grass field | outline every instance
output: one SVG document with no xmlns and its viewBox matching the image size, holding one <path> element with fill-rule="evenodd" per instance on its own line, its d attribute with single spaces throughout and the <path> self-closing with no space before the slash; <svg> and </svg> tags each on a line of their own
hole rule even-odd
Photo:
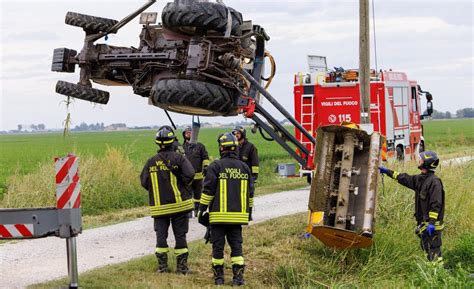
<svg viewBox="0 0 474 289">
<path fill-rule="evenodd" d="M 474 211 L 474 163 L 470 162 L 457 167 L 440 167 L 438 173 L 443 181 L 447 195 L 446 224 L 443 240 L 445 266 L 426 263 L 413 232 L 413 193 L 386 177 L 378 193 L 375 245 L 368 249 L 335 251 L 327 248 L 314 239 L 302 239 L 306 216 L 302 214 L 282 218 L 246 228 L 244 247 L 246 259 L 248 288 L 323 288 L 327 287 L 346 288 L 407 288 L 474 288 L 473 280 L 468 274 L 474 272 L 474 224 L 469 214 Z M 83 181 L 83 205 L 86 227 L 108 224 L 145 215 L 146 194 L 139 186 L 137 176 L 145 160 L 156 152 L 153 141 L 154 131 L 132 131 L 105 133 L 75 133 L 64 139 L 58 134 L 36 135 L 16 135 L 0 136 L 1 152 L 0 183 L 7 191 L 0 199 L 0 206 L 51 206 L 55 203 L 52 158 L 72 151 L 81 157 L 81 177 Z M 152 255 L 121 264 L 107 267 L 81 274 L 80 279 L 83 288 L 180 288 L 207 287 L 211 284 L 210 257 L 210 246 L 199 241 L 190 243 L 191 257 L 190 264 L 195 273 L 185 277 L 172 274 L 158 275 L 154 273 L 156 262 Z M 443 156 L 472 155 L 474 151 L 474 120 L 424 121 L 426 148 L 436 150 Z M 285 151 L 276 144 L 266 142 L 257 135 L 250 135 L 251 141 L 258 146 L 261 159 L 261 174 L 258 192 L 263 193 L 305 185 L 305 179 L 278 179 L 272 171 L 278 162 L 293 162 Z M 201 139 L 213 158 L 217 157 L 216 135 L 226 129 L 202 129 Z M 390 164 L 400 171 L 417 172 L 416 166 L 413 162 Z M 35 286 L 35 288 L 52 288 L 67 284 L 66 279 Z M 226 271 L 228 281 L 231 273 L 228 267 Z"/>
<path fill-rule="evenodd" d="M 0 136 L 0 207 L 27 207 L 54 206 L 54 185 L 53 158 L 72 152 L 81 157 L 81 176 L 83 184 L 83 210 L 85 215 L 94 215 L 108 213 L 114 214 L 116 210 L 132 209 L 146 204 L 146 194 L 140 186 L 137 177 L 146 159 L 155 153 L 156 147 L 153 141 L 155 130 L 142 131 L 73 133 L 65 138 L 60 134 L 38 134 L 4 135 Z M 424 121 L 426 148 L 436 150 L 442 155 L 451 156 L 474 153 L 474 119 L 461 119 L 463 120 Z M 261 163 L 260 168 L 261 172 L 257 192 L 259 194 L 305 186 L 305 180 L 297 178 L 293 179 L 280 178 L 273 172 L 278 163 L 296 162 L 277 143 L 265 141 L 259 134 L 249 134 L 249 139 L 258 146 Z M 201 129 L 200 139 L 206 146 L 212 159 L 218 158 L 216 135 L 230 129 Z"/>
<path fill-rule="evenodd" d="M 474 150 L 474 119 L 461 119 L 457 120 L 427 120 L 423 122 L 426 148 L 428 150 L 434 150 L 443 155 L 468 153 L 473 154 Z"/>
<path fill-rule="evenodd" d="M 419 239 L 414 235 L 413 205 L 414 201 L 413 192 L 398 185 L 395 181 L 385 178 L 384 187 L 380 186 L 378 197 L 375 243 L 371 248 L 352 250 L 331 250 L 313 238 L 307 239 L 302 238 L 307 214 L 299 214 L 280 218 L 257 225 L 244 228 L 244 252 L 246 263 L 246 272 L 247 288 L 474 288 L 474 279 L 469 276 L 474 270 L 474 223 L 466 214 L 474 211 L 473 176 L 474 163 L 470 162 L 457 167 L 442 167 L 438 172 L 445 185 L 447 203 L 446 208 L 446 227 L 443 237 L 444 264 L 433 264 L 425 261 L 425 257 L 419 246 Z M 93 270 L 80 275 L 80 285 L 85 288 L 210 288 L 212 283 L 212 274 L 210 269 L 211 247 L 202 241 L 195 241 L 190 244 L 190 266 L 193 271 L 190 275 L 184 277 L 171 273 L 162 275 L 156 274 L 156 258 L 151 255 L 124 263 Z M 65 285 L 68 281 L 65 279 L 33 286 L 31 288 L 57 288 Z M 416 173 L 416 164 L 412 162 L 402 165 L 397 165 L 395 169 Z M 228 247 L 226 247 L 226 285 L 231 279 L 231 273 Z M 175 268 L 174 258 L 171 258 L 171 268 Z"/>
<path fill-rule="evenodd" d="M 147 194 L 140 186 L 138 176 L 146 160 L 156 153 L 156 146 L 154 142 L 155 131 L 102 132 L 98 133 L 73 133 L 65 138 L 60 134 L 48 134 L 8 135 L 0 136 L 0 157 L 2 161 L 0 167 L 0 207 L 32 207 L 55 206 L 53 161 L 54 156 L 62 156 L 71 151 L 81 157 L 80 172 L 82 183 L 82 206 L 84 215 L 94 215 L 143 206 L 147 203 Z M 305 179 L 299 178 L 278 178 L 274 172 L 277 163 L 296 163 L 289 156 L 277 143 L 265 141 L 259 134 L 250 135 L 250 139 L 258 148 L 261 163 L 257 194 L 262 194 L 282 190 L 305 186 Z M 205 144 L 212 160 L 218 158 L 217 137 L 221 132 L 230 131 L 230 127 L 220 129 L 202 129 L 200 133 L 200 141 Z M 181 130 L 177 133 L 181 137 Z"/>
</svg>

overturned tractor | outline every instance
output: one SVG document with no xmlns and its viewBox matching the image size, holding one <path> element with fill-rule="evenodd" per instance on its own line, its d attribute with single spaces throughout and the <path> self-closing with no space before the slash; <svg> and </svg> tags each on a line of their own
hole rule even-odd
<svg viewBox="0 0 474 289">
<path fill-rule="evenodd" d="M 150 103 L 163 109 L 180 113 L 209 116 L 226 116 L 237 115 L 238 96 L 247 95 L 248 83 L 239 71 L 240 67 L 252 72 L 256 55 L 264 51 L 256 52 L 256 38 L 269 39 L 264 30 L 250 21 L 243 21 L 241 13 L 220 3 L 177 0 L 166 5 L 162 11 L 160 24 L 155 24 L 157 20 L 157 13 L 142 13 L 139 21 L 143 26 L 138 47 L 118 47 L 94 42 L 109 34 L 114 33 L 156 1 L 151 1 L 121 21 L 68 12 L 64 23 L 83 28 L 85 33 L 84 46 L 78 54 L 74 49 L 60 48 L 54 50 L 52 71 L 73 73 L 77 64 L 80 68 L 80 81 L 76 84 L 59 81 L 56 87 L 58 93 L 101 104 L 106 104 L 110 97 L 108 92 L 92 88 L 91 81 L 108 86 L 131 86 L 135 94 L 150 98 Z"/>
<path fill-rule="evenodd" d="M 241 13 L 220 3 L 192 0 L 176 0 L 166 5 L 161 15 L 161 24 L 156 24 L 158 13 L 141 13 L 156 1 L 151 1 L 120 21 L 68 12 L 66 16 L 66 24 L 81 27 L 85 32 L 84 46 L 79 53 L 72 49 L 60 48 L 54 50 L 52 71 L 73 73 L 77 64 L 80 69 L 80 78 L 77 84 L 59 81 L 56 86 L 56 93 L 105 105 L 109 99 L 109 93 L 92 87 L 92 82 L 108 86 L 131 86 L 135 94 L 149 98 L 149 103 L 167 111 L 202 116 L 232 116 L 240 114 L 255 121 L 255 127 L 268 140 L 274 140 L 280 145 L 300 164 L 302 169 L 310 171 L 313 178 L 309 207 L 311 215 L 308 231 L 328 245 L 335 247 L 363 247 L 371 244 L 377 184 L 376 172 L 380 154 L 381 137 L 377 132 L 370 136 L 363 130 L 338 126 L 326 128 L 317 133 L 318 143 L 313 135 L 314 131 L 308 131 L 266 90 L 275 73 L 274 60 L 264 46 L 270 38 L 262 27 L 243 20 Z M 139 47 L 118 47 L 94 42 L 115 32 L 140 14 L 141 29 Z M 305 137 L 305 144 L 283 126 L 275 116 L 267 111 L 259 102 L 262 95 L 297 129 L 297 134 Z M 263 75 L 266 56 L 272 64 L 269 78 Z M 314 152 L 308 147 L 307 142 L 316 147 Z"/>
</svg>

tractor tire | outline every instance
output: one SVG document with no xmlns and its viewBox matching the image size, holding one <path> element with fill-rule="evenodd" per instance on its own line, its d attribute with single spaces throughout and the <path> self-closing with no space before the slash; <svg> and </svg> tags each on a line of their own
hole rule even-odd
<svg viewBox="0 0 474 289">
<path fill-rule="evenodd" d="M 242 14 L 234 9 L 218 3 L 208 2 L 194 3 L 186 5 L 169 2 L 164 8 L 162 12 L 162 23 L 164 27 L 174 31 L 190 34 L 194 34 L 196 29 L 212 30 L 224 34 L 227 28 L 227 23 L 228 19 L 227 14 L 228 10 L 232 15 L 231 35 L 242 35 L 241 26 L 243 21 Z"/>
<path fill-rule="evenodd" d="M 152 102 L 154 105 L 166 110 L 185 114 L 205 116 L 226 116 L 237 115 L 237 110 L 236 101 L 238 94 L 236 90 L 205 82 L 195 80 L 179 79 L 164 79 L 156 81 L 150 93 Z"/>
<path fill-rule="evenodd" d="M 118 21 L 111 19 L 104 18 L 86 15 L 73 12 L 67 12 L 65 19 L 66 24 L 83 28 L 86 32 L 90 33 L 94 33 L 105 32 L 117 23 Z"/>
<path fill-rule="evenodd" d="M 78 84 L 71 83 L 63 81 L 58 81 L 56 85 L 55 91 L 60 94 L 88 101 L 95 103 L 103 104 L 107 104 L 109 100 L 109 93 L 106 91 L 104 91 Z"/>
</svg>

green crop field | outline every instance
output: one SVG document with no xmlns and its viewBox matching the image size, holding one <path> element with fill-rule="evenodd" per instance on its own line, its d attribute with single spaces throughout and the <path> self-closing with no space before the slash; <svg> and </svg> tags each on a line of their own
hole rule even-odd
<svg viewBox="0 0 474 289">
<path fill-rule="evenodd" d="M 64 138 L 61 133 L 39 134 L 4 135 L 0 136 L 0 207 L 33 207 L 54 205 L 54 186 L 53 157 L 63 156 L 70 152 L 74 153 L 81 157 L 81 176 L 83 183 L 83 207 L 85 215 L 94 215 L 112 211 L 139 207 L 146 203 L 146 195 L 138 183 L 138 175 L 145 161 L 155 153 L 156 146 L 153 142 L 155 130 L 139 131 L 73 133 Z M 459 120 L 435 121 L 424 121 L 426 148 L 436 150 L 441 154 L 454 155 L 472 154 L 474 150 L 474 119 L 463 119 Z M 249 138 L 258 148 L 261 161 L 260 175 L 257 193 L 264 193 L 304 186 L 305 180 L 298 178 L 280 178 L 273 172 L 278 163 L 297 163 L 275 142 L 268 142 L 258 134 L 249 134 Z M 216 138 L 218 134 L 230 130 L 230 128 L 206 128 L 201 130 L 199 140 L 206 145 L 212 160 L 218 157 Z M 180 130 L 177 135 L 181 136 Z"/>
<path fill-rule="evenodd" d="M 139 184 L 138 176 L 143 165 L 147 159 L 156 153 L 156 146 L 154 142 L 154 130 L 138 130 L 136 131 L 72 133 L 65 138 L 60 134 L 36 134 L 6 135 L 0 136 L 0 157 L 2 161 L 0 167 L 0 207 L 23 207 L 50 206 L 54 205 L 54 186 L 53 157 L 58 156 L 63 156 L 70 152 L 77 154 L 81 159 L 80 173 L 83 185 L 83 209 L 85 214 L 97 214 L 116 209 L 124 209 L 137 207 L 146 203 L 146 194 Z M 277 163 L 295 163 L 283 149 L 274 141 L 270 142 L 266 141 L 258 134 L 253 135 L 249 133 L 250 140 L 258 147 L 260 162 L 260 174 L 257 193 L 264 193 L 305 186 L 305 179 L 299 178 L 280 178 L 274 173 Z M 220 133 L 231 130 L 229 128 L 206 128 L 201 130 L 199 140 L 205 144 L 212 160 L 218 158 L 217 137 Z M 181 131 L 176 132 L 182 141 Z"/>
<path fill-rule="evenodd" d="M 424 135 L 427 150 L 435 150 L 441 154 L 462 153 L 473 153 L 474 149 L 474 119 L 447 120 L 429 120 L 423 122 L 424 128 Z"/>
<path fill-rule="evenodd" d="M 247 261 L 247 279 L 249 288 L 314 288 L 337 287 L 386 288 L 470 288 L 474 285 L 471 277 L 474 252 L 474 226 L 468 215 L 474 210 L 473 184 L 474 176 L 473 171 L 473 161 L 456 167 L 442 166 L 438 172 L 444 183 L 446 192 L 446 228 L 443 243 L 445 264 L 428 264 L 425 260 L 413 232 L 413 193 L 386 177 L 378 195 L 375 245 L 368 249 L 335 251 L 327 248 L 314 239 L 305 240 L 301 238 L 305 224 L 305 213 L 281 218 L 244 229 L 244 248 Z M 74 133 L 64 139 L 60 134 L 10 135 L 0 136 L 0 183 L 3 190 L 0 197 L 0 207 L 53 206 L 55 201 L 52 158 L 72 151 L 81 157 L 82 198 L 85 227 L 108 224 L 145 215 L 146 193 L 138 184 L 138 175 L 145 160 L 155 153 L 156 148 L 153 141 L 154 131 L 127 131 L 123 132 Z M 206 246 L 200 241 L 190 243 L 191 256 L 190 264 L 195 273 L 185 277 L 172 274 L 158 275 L 154 273 L 156 261 L 152 255 L 126 263 L 102 268 L 80 275 L 81 286 L 88 288 L 112 287 L 117 288 L 181 288 L 206 287 L 211 284 L 210 257 L 210 246 Z M 438 151 L 443 158 L 474 154 L 474 119 L 440 121 L 424 121 L 426 148 Z M 250 135 L 250 139 L 258 146 L 261 160 L 261 174 L 257 190 L 259 194 L 306 185 L 305 180 L 278 178 L 274 172 L 275 165 L 280 162 L 294 162 L 283 149 L 273 142 L 267 142 L 258 135 Z M 229 129 L 202 129 L 200 139 L 208 148 L 212 158 L 218 157 L 216 135 Z M 388 164 L 399 171 L 417 172 L 415 162 Z M 39 288 L 59 287 L 66 284 L 66 279 L 35 286 Z M 228 267 L 226 271 L 228 281 L 230 273 Z"/>
</svg>

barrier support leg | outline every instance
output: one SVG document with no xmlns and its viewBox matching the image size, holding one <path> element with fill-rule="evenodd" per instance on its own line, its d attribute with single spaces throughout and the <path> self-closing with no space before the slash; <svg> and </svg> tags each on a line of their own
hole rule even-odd
<svg viewBox="0 0 474 289">
<path fill-rule="evenodd" d="M 69 288 L 78 288 L 78 273 L 77 260 L 76 239 L 75 237 L 70 237 L 66 239 L 67 250 L 68 272 L 70 281 Z"/>
</svg>

